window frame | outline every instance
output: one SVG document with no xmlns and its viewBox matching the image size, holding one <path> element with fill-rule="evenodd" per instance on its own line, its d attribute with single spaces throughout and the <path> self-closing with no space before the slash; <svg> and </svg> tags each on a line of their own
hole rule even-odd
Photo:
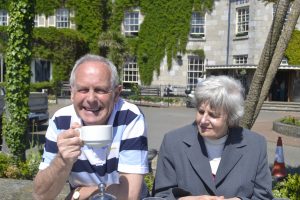
<svg viewBox="0 0 300 200">
<path fill-rule="evenodd" d="M 242 55 L 234 55 L 233 58 L 233 63 L 236 65 L 243 65 L 248 64 L 248 55 L 246 54 Z"/>
<path fill-rule="evenodd" d="M 200 12 L 192 12 L 192 15 L 190 23 L 190 34 L 189 32 L 190 38 L 198 38 L 200 39 L 205 38 L 205 33 L 206 29 L 205 25 L 206 19 L 206 14 L 202 15 L 201 14 Z M 200 31 L 197 31 L 198 30 Z"/>
<path fill-rule="evenodd" d="M 125 11 L 123 21 L 124 34 L 127 36 L 137 36 L 140 29 L 140 19 L 141 15 L 139 10 L 132 10 L 128 11 Z M 137 14 L 137 18 L 136 16 Z"/>
<path fill-rule="evenodd" d="M 0 26 L 8 26 L 9 22 L 9 18 L 8 11 L 4 9 L 0 9 Z"/>
<path fill-rule="evenodd" d="M 249 6 L 242 6 L 244 7 L 240 7 L 236 8 L 236 36 L 247 36 L 249 33 L 249 25 L 250 17 Z"/>
<path fill-rule="evenodd" d="M 123 79 L 122 77 L 123 83 L 138 83 L 139 81 L 139 76 L 140 78 L 139 72 L 139 68 L 137 62 L 136 57 L 131 57 L 127 58 L 123 66 Z"/>
<path fill-rule="evenodd" d="M 200 58 L 199 56 L 193 55 L 189 55 L 188 58 L 187 79 L 187 88 L 191 88 L 193 90 L 196 86 L 199 79 L 199 78 L 203 77 L 204 73 L 204 70 L 205 60 Z"/>
<path fill-rule="evenodd" d="M 31 71 L 32 75 L 31 78 L 31 82 L 38 82 L 51 81 L 52 79 L 52 63 L 50 60 L 34 58 L 33 60 L 32 58 Z M 39 69 L 39 67 L 42 67 L 42 69 Z"/>
<path fill-rule="evenodd" d="M 66 8 L 60 8 L 56 10 L 55 19 L 55 24 L 56 28 L 70 28 L 70 10 Z"/>
</svg>

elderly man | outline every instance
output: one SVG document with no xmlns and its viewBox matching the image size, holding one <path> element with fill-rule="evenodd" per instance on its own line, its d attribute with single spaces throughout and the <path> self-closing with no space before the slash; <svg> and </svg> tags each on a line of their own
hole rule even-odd
<svg viewBox="0 0 300 200">
<path fill-rule="evenodd" d="M 114 195 L 119 199 L 139 199 L 142 188 L 144 174 L 148 173 L 147 148 L 147 138 L 144 117 L 138 107 L 125 101 L 119 97 L 122 87 L 118 82 L 118 74 L 115 66 L 108 60 L 99 56 L 88 54 L 79 59 L 76 63 L 71 73 L 70 80 L 72 105 L 62 108 L 56 112 L 49 122 L 49 126 L 46 135 L 46 142 L 44 150 L 43 159 L 39 167 L 39 171 L 34 181 L 34 190 L 33 195 L 35 199 L 54 199 L 61 191 L 67 181 L 69 182 L 71 189 L 70 199 L 87 199 L 97 191 L 98 184 L 102 183 L 106 183 L 106 192 Z M 93 156 L 87 156 L 86 151 L 91 151 L 91 148 L 84 145 L 76 129 L 82 126 L 95 125 L 104 125 L 108 124 L 113 126 L 113 140 L 111 144 L 104 148 L 92 148 Z"/>
</svg>

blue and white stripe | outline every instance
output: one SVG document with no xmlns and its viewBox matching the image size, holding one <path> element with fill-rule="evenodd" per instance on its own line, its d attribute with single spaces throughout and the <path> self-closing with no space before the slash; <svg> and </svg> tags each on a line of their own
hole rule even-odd
<svg viewBox="0 0 300 200">
<path fill-rule="evenodd" d="M 93 148 L 86 146 L 81 147 L 82 153 L 74 164 L 69 178 L 69 182 L 72 188 L 84 185 L 97 185 L 101 182 L 105 182 L 107 185 L 115 183 L 119 183 L 119 172 L 127 173 L 144 174 L 148 173 L 148 168 L 147 151 L 148 147 L 147 142 L 147 132 L 144 117 L 138 107 L 123 100 L 124 99 L 119 99 L 115 106 L 111 115 L 107 123 L 113 125 L 113 141 L 111 145 L 100 148 Z M 58 151 L 57 144 L 57 136 L 62 132 L 70 128 L 70 125 L 75 122 L 82 124 L 81 120 L 77 115 L 72 104 L 57 111 L 49 121 L 49 125 L 46 135 L 46 142 L 44 150 L 43 160 L 38 168 L 42 170 L 49 166 L 51 162 L 55 157 Z"/>
</svg>

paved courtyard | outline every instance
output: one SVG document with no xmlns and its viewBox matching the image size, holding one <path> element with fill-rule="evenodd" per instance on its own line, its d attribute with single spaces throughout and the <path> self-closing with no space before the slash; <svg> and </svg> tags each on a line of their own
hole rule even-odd
<svg viewBox="0 0 300 200">
<path fill-rule="evenodd" d="M 282 137 L 285 162 L 287 169 L 292 172 L 296 172 L 300 173 L 300 138 L 291 137 L 279 134 L 273 131 L 272 130 L 272 121 L 287 115 L 292 115 L 300 117 L 300 113 L 283 112 L 265 111 L 261 111 L 255 124 L 252 129 L 262 135 L 267 139 L 269 164 L 272 165 L 274 161 L 276 142 L 279 136 Z M 148 128 L 148 139 L 149 149 L 153 148 L 159 150 L 164 134 L 169 131 L 180 127 L 193 121 L 195 117 L 195 108 L 177 107 L 158 108 L 156 107 L 146 107 L 140 106 L 141 109 L 145 115 Z M 22 180 L 0 179 L 0 186 L 1 194 L 0 199 L 10 200 L 11 199 L 19 199 L 26 200 L 32 199 L 31 195 L 32 191 L 32 181 Z M 63 101 L 59 101 L 59 104 L 53 104 L 49 105 L 50 116 L 52 116 L 55 110 L 63 106 L 70 104 L 70 100 L 65 100 Z M 64 197 L 68 192 L 68 186 L 66 185 L 63 191 L 57 199 L 64 199 Z M 39 127 L 37 133 L 44 134 L 47 126 L 45 125 Z M 156 160 L 155 158 L 151 166 L 155 169 L 156 165 Z"/>
</svg>

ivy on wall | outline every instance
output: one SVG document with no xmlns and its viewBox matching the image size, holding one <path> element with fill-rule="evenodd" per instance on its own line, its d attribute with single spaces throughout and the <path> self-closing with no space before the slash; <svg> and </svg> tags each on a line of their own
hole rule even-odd
<svg viewBox="0 0 300 200">
<path fill-rule="evenodd" d="M 35 13 L 40 14 L 44 14 L 47 18 L 47 16 L 54 15 L 55 9 L 57 9 L 64 5 L 61 3 L 64 1 L 58 0 L 35 0 L 36 2 L 35 9 Z"/>
<path fill-rule="evenodd" d="M 83 34 L 87 42 L 88 42 L 91 53 L 99 54 L 98 40 L 101 33 L 102 32 L 107 30 L 108 26 L 107 22 L 110 15 L 111 5 L 111 1 L 103 0 L 68 0 L 66 5 L 75 11 L 75 15 L 74 19 L 73 19 L 76 25 L 76 29 Z"/>
<path fill-rule="evenodd" d="M 69 74 L 76 60 L 80 57 L 88 52 L 88 48 L 84 38 L 80 33 L 75 30 L 69 29 L 57 29 L 53 27 L 45 28 L 39 27 L 41 28 L 35 28 L 33 34 L 33 56 L 36 58 L 42 58 L 51 61 L 53 69 L 52 72 L 52 76 L 53 82 L 57 83 L 62 80 L 69 80 Z"/>
<path fill-rule="evenodd" d="M 8 0 L 0 0 L 0 9 L 8 9 L 8 2 L 9 4 Z"/>
<path fill-rule="evenodd" d="M 111 32 L 116 32 L 121 33 L 121 26 L 124 16 L 124 11 L 129 11 L 136 8 L 140 8 L 141 14 L 145 17 L 137 37 L 126 37 L 125 47 L 132 56 L 136 56 L 140 71 L 140 76 L 142 84 L 149 85 L 152 81 L 154 72 L 160 75 L 160 63 L 166 55 L 169 70 L 172 65 L 172 58 L 176 58 L 177 53 L 192 53 L 201 57 L 205 56 L 203 50 L 190 51 L 186 49 L 190 27 L 190 22 L 192 11 L 198 11 L 204 13 L 213 9 L 213 0 L 118 0 L 114 0 L 113 4 L 111 0 L 67 0 L 63 1 L 59 0 L 36 0 L 36 13 L 50 15 L 54 14 L 54 10 L 61 7 L 65 7 L 69 8 L 75 12 L 75 16 L 72 20 L 76 25 L 77 31 L 81 33 L 80 41 L 84 40 L 88 44 L 89 52 L 97 54 L 105 54 L 99 47 L 99 42 L 105 31 L 107 36 Z M 55 77 L 59 77 L 55 80 L 61 80 L 65 79 L 67 71 L 60 66 L 66 65 L 59 55 L 45 57 L 54 62 L 54 66 L 59 70 L 53 70 Z M 34 50 L 34 55 L 38 55 L 42 58 L 43 51 L 45 51 L 44 46 Z M 294 63 L 293 58 L 294 52 L 287 50 L 287 54 L 290 64 Z M 61 49 L 54 49 L 54 44 L 50 44 L 50 49 L 57 52 Z M 0 51 L 5 44 L 0 42 Z M 71 68 L 71 58 L 68 62 Z M 0 0 L 0 2 L 7 2 L 7 0 Z M 71 32 L 78 36 L 77 32 Z M 5 4 L 0 4 L 2 6 L 5 8 Z M 46 34 L 47 30 L 42 32 Z M 86 44 L 83 48 L 86 49 Z M 84 50 L 78 50 L 83 52 Z M 57 58 L 57 60 L 52 59 Z"/>
<path fill-rule="evenodd" d="M 288 60 L 289 65 L 300 65 L 300 47 L 299 49 L 300 43 L 300 30 L 294 30 L 290 41 L 287 49 L 285 53 L 286 56 Z"/>
<path fill-rule="evenodd" d="M 6 51 L 6 58 L 5 56 L 7 66 L 6 73 L 6 93 L 5 97 L 6 113 L 3 125 L 3 131 L 7 145 L 13 155 L 21 159 L 25 159 L 26 141 L 28 118 L 29 111 L 28 104 L 30 84 L 30 79 L 31 73 L 30 69 L 31 53 L 31 47 L 32 33 L 34 18 L 34 1 L 30 0 L 20 0 L 18 1 L 11 1 L 9 7 L 10 19 L 10 23 L 8 27 L 8 43 Z"/>
<path fill-rule="evenodd" d="M 192 0 L 154 0 L 156 1 L 142 0 L 137 1 L 131 0 L 116 0 L 113 9 L 112 28 L 120 31 L 121 24 L 124 16 L 124 11 L 139 7 L 142 13 L 145 17 L 138 34 L 137 42 L 131 38 L 127 39 L 133 44 L 132 52 L 136 53 L 142 84 L 151 85 L 154 70 L 159 76 L 160 72 L 160 64 L 166 54 L 167 58 L 168 68 L 170 69 L 172 65 L 172 59 L 176 57 L 177 53 L 186 53 L 186 46 L 190 29 L 190 21 L 193 10 L 198 11 L 205 11 L 213 8 L 213 1 L 211 0 L 200 1 Z"/>
<path fill-rule="evenodd" d="M 76 30 L 68 29 L 59 29 L 52 27 L 46 28 L 41 27 L 37 28 L 34 28 L 33 32 L 32 53 L 32 58 L 38 58 L 47 60 L 51 61 L 52 65 L 52 83 L 55 89 L 58 85 L 60 81 L 69 79 L 69 74 L 76 60 L 80 57 L 85 54 L 89 51 L 88 46 L 83 35 Z M 0 35 L 7 36 L 6 28 L 0 27 Z M 7 43 L 4 38 L 0 38 L 0 48 L 2 43 L 5 44 Z M 6 44 L 4 47 L 4 52 L 6 51 L 5 48 Z"/>
</svg>

